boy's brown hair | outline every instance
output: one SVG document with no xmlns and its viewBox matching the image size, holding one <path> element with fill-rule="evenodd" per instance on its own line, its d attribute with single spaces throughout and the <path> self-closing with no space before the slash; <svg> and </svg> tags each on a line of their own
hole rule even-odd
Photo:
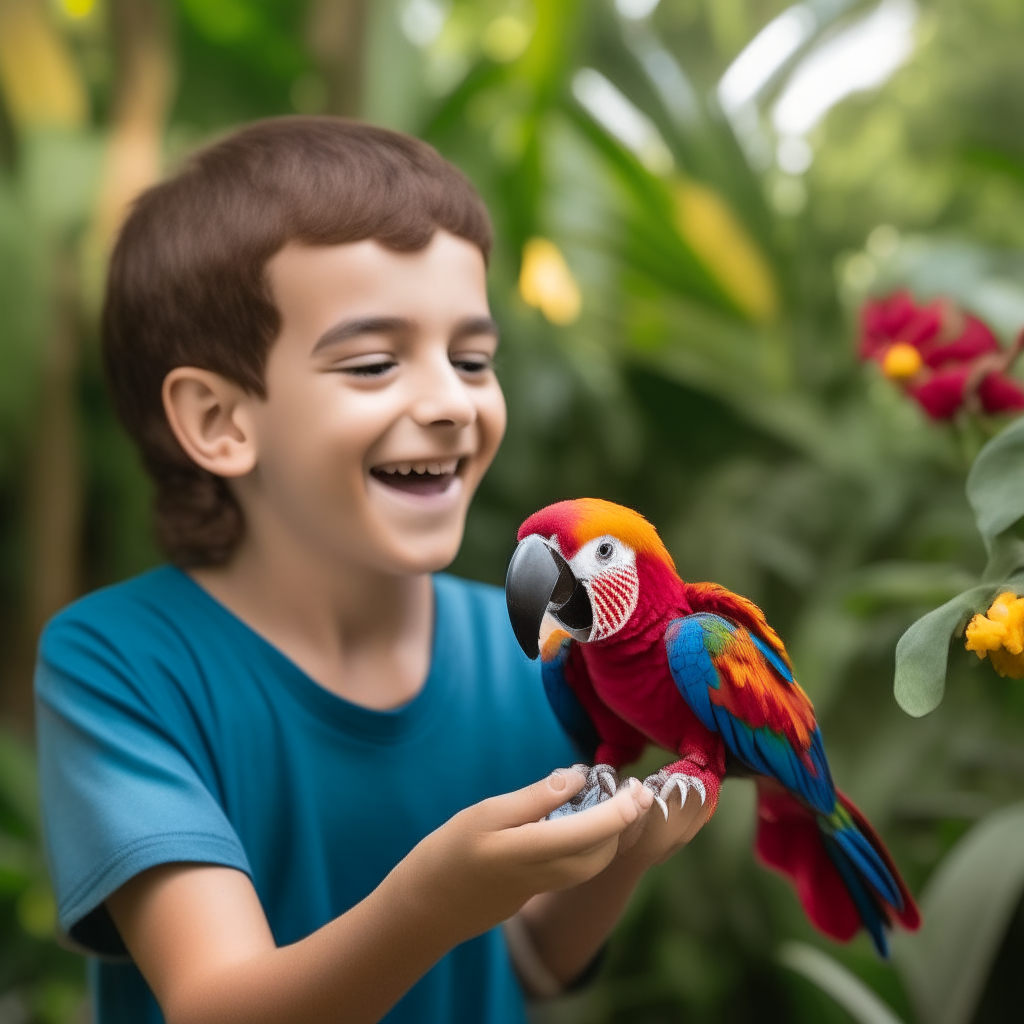
<svg viewBox="0 0 1024 1024">
<path fill-rule="evenodd" d="M 123 226 L 111 259 L 103 318 L 104 361 L 115 407 L 140 449 L 146 467 L 156 484 L 156 538 L 172 560 L 186 567 L 226 562 L 244 534 L 243 515 L 226 481 L 198 467 L 185 453 L 173 435 L 162 407 L 161 389 L 166 373 L 186 364 L 216 372 L 263 398 L 266 356 L 281 326 L 265 277 L 266 262 L 287 243 L 336 244 L 371 238 L 396 251 L 422 250 L 439 228 L 473 242 L 488 259 L 493 234 L 485 205 L 467 179 L 425 142 L 381 128 L 331 117 L 287 117 L 258 122 L 197 153 L 177 175 L 143 193 Z"/>
</svg>

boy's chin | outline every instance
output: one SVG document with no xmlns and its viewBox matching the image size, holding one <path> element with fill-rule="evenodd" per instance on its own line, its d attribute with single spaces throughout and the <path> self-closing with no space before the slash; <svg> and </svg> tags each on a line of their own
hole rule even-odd
<svg viewBox="0 0 1024 1024">
<path fill-rule="evenodd" d="M 397 575 L 421 575 L 443 571 L 451 565 L 458 553 L 459 543 L 431 545 L 427 550 L 421 549 L 413 553 L 405 550 L 394 551 L 389 559 L 391 572 Z"/>
<path fill-rule="evenodd" d="M 460 520 L 443 529 L 434 529 L 421 531 L 378 529 L 377 535 L 378 549 L 378 566 L 389 574 L 400 575 L 420 575 L 444 570 L 456 559 L 463 538 L 464 522 Z"/>
<path fill-rule="evenodd" d="M 469 495 L 463 479 L 456 478 L 445 495 L 429 496 L 424 500 L 419 496 L 396 495 L 392 489 L 373 481 L 370 488 L 371 512 L 377 523 L 377 539 L 387 554 L 393 571 L 402 574 L 418 574 L 442 571 L 453 562 L 462 543 Z"/>
</svg>

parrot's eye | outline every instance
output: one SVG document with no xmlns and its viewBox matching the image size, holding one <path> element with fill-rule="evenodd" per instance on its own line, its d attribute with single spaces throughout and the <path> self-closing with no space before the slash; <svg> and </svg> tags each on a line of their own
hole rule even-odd
<svg viewBox="0 0 1024 1024">
<path fill-rule="evenodd" d="M 598 558 L 604 560 L 608 560 L 612 556 L 614 549 L 612 543 L 605 541 L 598 546 L 596 553 Z"/>
</svg>

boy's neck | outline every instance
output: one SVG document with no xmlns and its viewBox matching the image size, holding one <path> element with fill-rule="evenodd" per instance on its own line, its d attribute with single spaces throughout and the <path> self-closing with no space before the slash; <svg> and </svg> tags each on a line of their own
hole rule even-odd
<svg viewBox="0 0 1024 1024">
<path fill-rule="evenodd" d="M 227 565 L 190 571 L 194 580 L 227 608 L 279 650 L 321 686 L 354 703 L 381 711 L 399 706 L 416 697 L 425 682 L 431 660 L 434 611 L 433 588 L 429 574 L 403 576 L 383 573 L 357 564 L 340 565 L 311 557 L 306 551 L 261 545 L 249 536 Z"/>
</svg>

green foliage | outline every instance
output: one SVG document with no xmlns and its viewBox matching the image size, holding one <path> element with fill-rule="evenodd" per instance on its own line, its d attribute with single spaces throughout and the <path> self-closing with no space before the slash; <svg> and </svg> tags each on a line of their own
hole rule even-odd
<svg viewBox="0 0 1024 1024">
<path fill-rule="evenodd" d="M 999 583 L 978 585 L 965 591 L 914 623 L 900 639 L 896 649 L 896 669 L 894 690 L 898 703 L 909 714 L 918 717 L 933 711 L 941 702 L 945 686 L 950 638 L 961 634 L 964 626 L 972 615 L 985 609 L 1004 587 Z"/>
<path fill-rule="evenodd" d="M 965 590 L 914 623 L 901 638 L 897 646 L 894 690 L 898 703 L 909 715 L 922 716 L 934 710 L 942 700 L 946 682 L 948 653 L 951 639 L 963 635 L 964 626 L 974 614 L 985 611 L 1002 591 L 1024 591 L 1024 540 L 1017 536 L 1015 528 L 1024 515 L 1024 418 L 1013 423 L 982 448 L 967 477 L 966 492 L 989 558 L 980 583 Z"/>
<path fill-rule="evenodd" d="M 1018 420 L 986 445 L 975 460 L 967 479 L 967 496 L 976 517 L 979 532 L 990 555 L 999 538 L 1024 516 L 1024 421 Z"/>
<path fill-rule="evenodd" d="M 0 992 L 10 993 L 5 1002 L 5 1012 L 14 1020 L 34 1020 L 44 1024 L 54 1024 L 67 1019 L 81 1001 L 82 965 L 79 958 L 54 945 L 56 911 L 41 850 L 35 765 L 31 750 L 7 731 L 0 731 Z"/>
<path fill-rule="evenodd" d="M 779 952 L 779 959 L 782 964 L 807 978 L 833 997 L 838 1004 L 843 1007 L 858 1024 L 903 1024 L 900 1020 L 884 1002 L 858 977 L 840 963 L 817 948 L 803 943 L 789 942 L 783 944 Z"/>
<path fill-rule="evenodd" d="M 958 843 L 934 874 L 920 902 L 925 922 L 919 935 L 910 940 L 897 940 L 896 957 L 921 1020 L 929 1024 L 967 1024 L 971 1021 L 995 955 L 1024 889 L 1024 804 L 1015 804 L 987 817 Z"/>
<path fill-rule="evenodd" d="M 539 1012 L 552 1023 L 870 1019 L 868 987 L 899 1018 L 933 1024 L 930 1008 L 958 1001 L 965 1021 L 976 1004 L 1012 1020 L 1022 992 L 996 951 L 1016 901 L 1013 858 L 960 871 L 975 823 L 1024 798 L 1024 691 L 948 641 L 1022 565 L 1014 525 L 1021 517 L 1020 422 L 990 443 L 963 479 L 990 425 L 934 425 L 889 382 L 858 365 L 852 338 L 857 304 L 870 292 L 908 284 L 923 295 L 950 294 L 1009 336 L 1024 323 L 1020 274 L 1024 236 L 1022 7 L 1013 0 L 921 0 L 915 54 L 879 89 L 850 96 L 807 134 L 814 162 L 800 175 L 774 164 L 771 111 L 792 70 L 815 44 L 873 7 L 865 2 L 813 2 L 817 31 L 765 85 L 752 113 L 759 137 L 729 123 L 713 94 L 724 70 L 751 37 L 787 6 L 782 0 L 663 0 L 647 20 L 622 19 L 611 0 L 378 0 L 357 5 L 366 17 L 362 109 L 368 117 L 426 137 L 465 170 L 486 197 L 498 230 L 490 274 L 491 305 L 504 333 L 498 368 L 511 410 L 508 437 L 474 504 L 456 571 L 500 583 L 519 521 L 558 497 L 598 494 L 639 508 L 657 524 L 687 579 L 714 579 L 760 602 L 786 641 L 800 680 L 814 700 L 836 779 L 876 823 L 916 893 L 930 877 L 924 934 L 899 943 L 898 969 L 876 961 L 866 940 L 824 951 L 788 886 L 753 863 L 753 789 L 729 779 L 715 817 L 690 847 L 648 876 L 610 946 L 607 971 L 589 992 Z M 55 246 L 79 235 L 90 214 L 117 64 L 107 4 L 80 25 L 60 22 L 91 93 L 92 125 L 30 138 L 0 117 L 0 582 L 5 638 L 14 634 L 25 589 L 25 491 L 38 424 L 38 385 L 52 304 Z M 166 161 L 173 165 L 202 140 L 256 116 L 329 110 L 339 57 L 328 45 L 334 0 L 167 0 L 176 26 L 177 92 L 166 130 Z M 104 398 L 96 353 L 95 290 L 86 293 L 78 411 L 85 494 L 81 579 L 96 586 L 151 563 L 146 484 Z M 73 961 L 28 928 L 43 924 L 42 860 L 25 777 L 0 799 L 0 965 L 0 993 L 11 988 L 37 1019 L 67 1019 L 80 979 Z M 559 327 L 524 302 L 517 286 L 524 243 L 538 235 L 558 244 L 583 295 L 580 318 Z M 646 119 L 646 144 L 629 144 L 580 100 L 582 68 L 603 76 Z M 947 934 L 979 936 L 969 965 L 956 965 L 941 941 L 947 906 L 979 910 Z M 31 769 L 22 747 L 1 736 L 2 779 Z M 913 720 L 892 701 L 893 648 L 910 625 L 897 650 L 897 696 Z M 96 265 L 82 267 L 87 284 L 102 276 Z M 1001 835 L 998 816 L 978 833 Z M 635 772 L 659 766 L 655 751 Z"/>
</svg>

